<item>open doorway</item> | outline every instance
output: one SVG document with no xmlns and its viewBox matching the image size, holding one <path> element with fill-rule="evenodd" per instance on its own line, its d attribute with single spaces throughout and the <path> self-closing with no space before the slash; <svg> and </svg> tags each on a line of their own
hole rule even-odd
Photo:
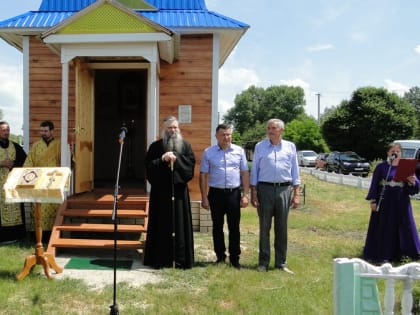
<svg viewBox="0 0 420 315">
<path fill-rule="evenodd" d="M 120 149 L 120 144 L 118 140 L 121 128 L 125 126 L 128 131 L 123 146 L 120 174 L 120 186 L 132 188 L 144 187 L 145 178 L 144 159 L 146 150 L 147 70 L 95 70 L 95 114 L 94 169 L 94 188 L 101 188 L 114 187 L 116 179 Z"/>
</svg>

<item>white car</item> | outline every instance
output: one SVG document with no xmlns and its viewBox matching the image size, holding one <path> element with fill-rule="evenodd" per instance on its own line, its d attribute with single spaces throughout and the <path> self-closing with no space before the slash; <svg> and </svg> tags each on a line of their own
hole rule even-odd
<svg viewBox="0 0 420 315">
<path fill-rule="evenodd" d="M 317 153 L 311 150 L 302 150 L 297 152 L 298 162 L 299 166 L 302 166 L 315 167 L 315 162 L 317 155 Z"/>
</svg>

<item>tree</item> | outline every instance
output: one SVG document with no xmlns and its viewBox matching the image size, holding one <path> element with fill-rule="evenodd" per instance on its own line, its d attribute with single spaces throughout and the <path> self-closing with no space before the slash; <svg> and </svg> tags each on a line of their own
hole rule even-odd
<svg viewBox="0 0 420 315">
<path fill-rule="evenodd" d="M 267 121 L 271 118 L 280 118 L 287 123 L 304 113 L 304 107 L 305 103 L 304 96 L 304 92 L 301 87 L 279 86 L 272 86 L 266 89 L 251 86 L 246 90 L 239 94 L 235 98 L 235 106 L 229 110 L 223 118 L 225 122 L 233 124 L 237 132 L 241 134 Z"/>
<path fill-rule="evenodd" d="M 242 142 L 244 143 L 249 142 L 253 142 L 261 140 L 265 138 L 267 133 L 267 123 L 265 122 L 258 122 L 258 123 L 244 132 L 241 136 Z"/>
<path fill-rule="evenodd" d="M 257 121 L 256 115 L 259 111 L 262 101 L 264 90 L 263 88 L 259 88 L 252 86 L 246 90 L 236 96 L 234 101 L 236 105 L 228 111 L 223 118 L 225 122 L 230 123 L 234 125 L 236 131 L 240 134 L 244 132 L 250 127 L 254 126 Z"/>
<path fill-rule="evenodd" d="M 409 91 L 405 93 L 403 98 L 409 102 L 413 107 L 416 111 L 417 121 L 420 121 L 420 88 L 418 87 L 412 87 Z M 416 138 L 420 138 L 420 126 L 418 126 L 417 131 L 416 129 L 415 136 Z"/>
<path fill-rule="evenodd" d="M 10 134 L 9 140 L 10 138 L 10 140 L 22 145 L 23 143 L 23 137 L 22 135 L 18 135 Z"/>
<path fill-rule="evenodd" d="M 317 122 L 314 118 L 308 117 L 300 120 L 294 120 L 287 124 L 285 127 L 283 138 L 291 141 L 295 143 L 298 150 L 312 150 L 318 152 L 328 152 L 329 150 L 327 145 L 321 134 L 320 128 Z"/>
<path fill-rule="evenodd" d="M 304 113 L 304 107 L 305 103 L 304 96 L 304 92 L 301 87 L 279 86 L 271 86 L 264 91 L 260 112 L 257 115 L 259 122 L 265 122 L 271 118 L 278 118 L 287 123 Z"/>
<path fill-rule="evenodd" d="M 352 97 L 350 101 L 344 101 L 336 108 L 330 111 L 324 118 L 321 127 L 321 131 L 325 139 L 331 150 L 344 151 L 350 150 L 356 152 L 370 160 L 383 157 L 387 144 L 397 139 L 408 139 L 412 137 L 417 127 L 417 122 L 414 108 L 405 100 L 394 93 L 389 92 L 383 88 L 367 87 L 363 87 L 353 92 Z"/>
</svg>

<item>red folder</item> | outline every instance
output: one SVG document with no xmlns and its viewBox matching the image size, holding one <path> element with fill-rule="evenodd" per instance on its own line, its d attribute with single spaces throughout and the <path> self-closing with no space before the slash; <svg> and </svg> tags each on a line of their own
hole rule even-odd
<svg viewBox="0 0 420 315">
<path fill-rule="evenodd" d="M 397 169 L 393 179 L 394 181 L 401 182 L 407 181 L 407 177 L 414 175 L 416 170 L 417 164 L 418 163 L 417 159 L 413 159 L 401 158 L 397 167 Z"/>
</svg>

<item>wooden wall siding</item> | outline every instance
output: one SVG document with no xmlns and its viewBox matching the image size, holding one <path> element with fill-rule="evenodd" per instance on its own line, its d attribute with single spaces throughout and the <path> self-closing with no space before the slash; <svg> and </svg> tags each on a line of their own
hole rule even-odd
<svg viewBox="0 0 420 315">
<path fill-rule="evenodd" d="M 164 117 L 171 115 L 178 116 L 178 105 L 192 105 L 192 124 L 181 124 L 180 127 L 184 138 L 191 143 L 196 159 L 195 177 L 189 184 L 190 191 L 192 200 L 201 200 L 198 183 L 199 171 L 199 167 L 203 150 L 210 145 L 214 132 L 211 128 L 212 77 L 212 60 L 213 40 L 212 35 L 192 35 L 181 37 L 179 60 L 172 64 L 162 63 L 160 77 L 160 115 L 159 119 L 160 125 Z"/>
<path fill-rule="evenodd" d="M 178 105 L 192 105 L 192 124 L 181 124 L 181 130 L 185 139 L 191 143 L 196 157 L 195 177 L 189 184 L 192 200 L 201 200 L 198 183 L 199 167 L 203 150 L 210 145 L 214 132 L 211 128 L 212 76 L 212 50 L 213 40 L 212 35 L 191 35 L 181 37 L 179 60 L 172 64 L 162 62 L 160 76 L 160 106 L 159 121 L 169 115 L 178 115 Z M 61 131 L 61 68 L 60 57 L 52 51 L 37 38 L 33 37 L 30 41 L 30 60 L 29 64 L 30 84 L 29 99 L 30 105 L 30 145 L 39 138 L 39 125 L 41 121 L 48 119 L 54 121 L 56 128 L 55 135 L 59 138 Z M 70 65 L 69 80 L 69 134 L 73 133 L 75 122 L 75 75 L 74 68 Z"/>
<path fill-rule="evenodd" d="M 40 123 L 44 120 L 50 120 L 54 122 L 55 128 L 54 134 L 56 138 L 60 138 L 61 130 L 61 84 L 62 74 L 60 56 L 55 53 L 51 50 L 36 37 L 31 37 L 30 42 L 29 74 L 30 78 L 29 87 L 29 114 L 30 130 L 29 139 L 30 145 L 40 138 L 39 129 Z M 75 105 L 75 77 L 72 65 L 69 72 L 69 133 L 74 130 Z"/>
</svg>

